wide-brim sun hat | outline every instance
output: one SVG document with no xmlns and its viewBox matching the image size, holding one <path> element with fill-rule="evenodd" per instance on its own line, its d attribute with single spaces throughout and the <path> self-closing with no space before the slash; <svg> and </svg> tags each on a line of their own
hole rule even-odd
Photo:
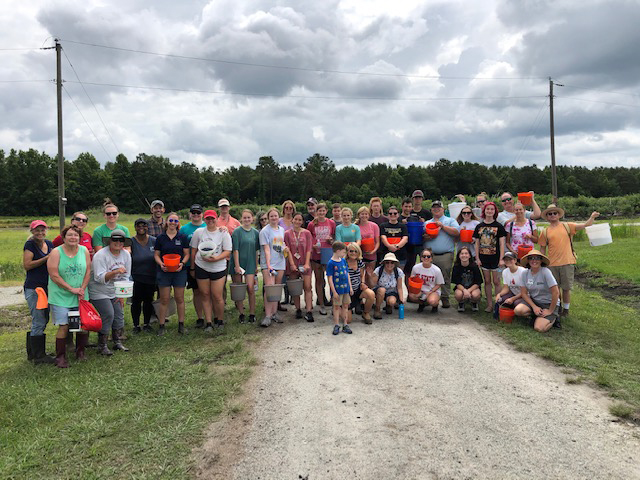
<svg viewBox="0 0 640 480">
<path fill-rule="evenodd" d="M 398 263 L 399 262 L 395 254 L 390 252 L 386 254 L 383 259 L 383 262 L 388 261 L 392 261 L 396 263 Z"/>
<path fill-rule="evenodd" d="M 552 211 L 557 211 L 559 214 L 559 218 L 560 218 L 564 217 L 565 213 L 565 212 L 562 208 L 558 207 L 554 204 L 550 204 L 546 209 L 541 212 L 541 214 L 542 218 L 546 218 L 547 213 L 551 212 Z"/>
<path fill-rule="evenodd" d="M 131 246 L 131 238 L 127 237 L 124 231 L 120 229 L 116 229 L 111 232 L 111 235 L 108 237 L 102 237 L 103 244 L 108 245 L 109 245 L 110 242 L 112 238 L 123 238 L 124 240 L 124 246 L 127 247 Z"/>
<path fill-rule="evenodd" d="M 536 256 L 540 256 L 542 260 L 541 261 L 542 266 L 546 267 L 549 265 L 550 261 L 548 257 L 543 254 L 538 250 L 533 250 L 529 251 L 526 255 L 521 258 L 521 265 L 525 268 L 529 266 L 529 259 L 528 257 Z"/>
</svg>

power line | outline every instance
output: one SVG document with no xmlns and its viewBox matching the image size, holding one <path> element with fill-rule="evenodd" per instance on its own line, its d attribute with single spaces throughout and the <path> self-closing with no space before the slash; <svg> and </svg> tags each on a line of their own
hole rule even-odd
<svg viewBox="0 0 640 480">
<path fill-rule="evenodd" d="M 430 101 L 463 100 L 502 100 L 523 99 L 540 98 L 547 97 L 544 95 L 516 96 L 490 97 L 429 97 L 421 98 L 417 97 L 413 98 L 377 97 L 331 96 L 291 95 L 283 95 L 248 92 L 234 92 L 211 90 L 193 89 L 189 89 L 170 87 L 164 87 L 133 85 L 93 82 L 82 82 L 87 85 L 137 89 L 195 93 L 201 93 L 222 95 L 250 96 L 280 98 L 315 99 L 332 100 L 373 100 L 396 101 Z M 66 83 L 78 83 L 70 80 Z"/>
<path fill-rule="evenodd" d="M 0 83 L 32 83 L 49 82 L 56 81 L 54 80 L 48 79 L 46 80 L 0 80 Z"/>
<path fill-rule="evenodd" d="M 596 92 L 603 93 L 611 94 L 622 95 L 633 97 L 640 97 L 640 95 L 638 94 L 626 92 L 610 91 L 601 90 L 597 89 L 590 88 L 578 86 L 564 84 L 562 85 L 566 88 L 570 88 Z"/>
<path fill-rule="evenodd" d="M 514 161 L 514 165 L 518 162 L 525 148 L 527 147 L 530 140 L 536 132 L 542 120 L 542 114 L 546 107 L 549 108 L 545 100 L 542 105 L 537 114 L 533 122 L 528 131 L 527 135 L 524 139 L 520 149 Z"/>
<path fill-rule="evenodd" d="M 561 97 L 556 97 L 558 98 L 584 102 L 604 104 L 608 105 L 621 106 L 629 107 L 634 108 L 640 108 L 640 105 L 625 104 L 619 103 L 602 101 L 592 100 L 575 97 L 559 96 Z"/>
<path fill-rule="evenodd" d="M 172 58 L 191 60 L 251 67 L 299 71 L 319 73 L 325 73 L 349 75 L 410 78 L 433 79 L 474 80 L 539 80 L 547 78 L 545 77 L 475 77 L 453 76 L 429 75 L 419 75 L 365 72 L 345 71 L 340 70 L 318 69 L 290 66 L 284 66 L 244 62 L 200 57 L 156 52 L 133 49 L 69 40 L 60 39 L 60 41 L 75 44 L 119 51 Z"/>
</svg>

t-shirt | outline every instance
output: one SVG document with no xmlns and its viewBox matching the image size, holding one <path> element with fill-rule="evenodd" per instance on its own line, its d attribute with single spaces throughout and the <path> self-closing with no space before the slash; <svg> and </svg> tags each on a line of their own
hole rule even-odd
<svg viewBox="0 0 640 480">
<path fill-rule="evenodd" d="M 535 222 L 531 220 L 527 220 L 523 226 L 519 226 L 512 222 L 506 227 L 506 231 L 510 234 L 510 246 L 513 251 L 517 252 L 519 246 L 522 245 L 534 247 L 534 244 L 532 240 L 525 238 L 525 234 L 532 234 L 536 230 L 536 226 Z"/>
<path fill-rule="evenodd" d="M 427 221 L 432 219 L 433 217 L 431 211 L 428 209 L 423 208 L 419 211 L 411 210 L 411 215 L 420 217 L 423 221 Z"/>
<path fill-rule="evenodd" d="M 414 265 L 411 271 L 411 277 L 420 277 L 423 282 L 421 289 L 421 291 L 426 293 L 431 291 L 436 285 L 441 285 L 445 284 L 441 269 L 437 266 L 433 264 L 429 267 L 424 267 L 422 263 Z"/>
<path fill-rule="evenodd" d="M 397 238 L 408 237 L 408 230 L 407 225 L 399 222 L 394 224 L 387 222 L 380 227 L 380 236 L 387 236 L 387 240 L 391 238 Z M 399 250 L 393 252 L 398 260 L 401 262 L 405 261 L 407 257 L 407 243 Z M 381 240 L 380 250 L 381 249 L 383 255 L 389 252 L 389 249 L 383 245 Z"/>
<path fill-rule="evenodd" d="M 307 213 L 303 215 L 304 225 L 305 228 L 308 228 L 308 225 L 313 221 L 315 217 L 309 213 Z"/>
<path fill-rule="evenodd" d="M 348 226 L 341 224 L 336 226 L 336 230 L 335 237 L 336 241 L 343 242 L 356 242 L 362 238 L 359 226 L 353 223 Z"/>
<path fill-rule="evenodd" d="M 225 251 L 232 251 L 232 243 L 231 236 L 228 232 L 224 232 L 217 228 L 212 232 L 206 228 L 199 229 L 194 232 L 190 243 L 190 247 L 198 250 L 198 246 L 204 242 L 213 242 L 213 256 L 217 256 L 221 254 Z M 227 260 L 225 259 L 212 262 L 208 262 L 203 259 L 200 251 L 197 251 L 195 258 L 195 265 L 200 268 L 208 272 L 215 273 L 225 271 L 227 267 Z M 249 272 L 253 273 L 255 269 Z M 255 249 L 254 251 L 254 259 L 255 257 Z"/>
<path fill-rule="evenodd" d="M 199 225 L 195 225 L 191 222 L 190 222 L 180 228 L 179 232 L 187 237 L 188 242 L 189 246 L 194 232 L 198 229 L 207 227 L 204 222 Z M 186 263 L 185 266 L 186 267 L 190 266 L 191 262 L 191 259 L 188 260 L 190 261 Z"/>
<path fill-rule="evenodd" d="M 279 226 L 274 230 L 269 224 L 260 231 L 259 238 L 261 247 L 268 245 L 270 249 L 270 265 L 272 269 L 279 270 L 285 270 L 286 266 L 286 263 L 284 255 L 284 246 L 285 248 L 284 238 L 285 230 Z M 266 257 L 263 252 L 261 255 L 261 268 L 266 270 L 267 266 Z"/>
<path fill-rule="evenodd" d="M 116 229 L 120 229 L 124 232 L 126 237 L 130 237 L 130 234 L 128 228 L 120 224 L 116 224 L 116 226 L 112 229 L 108 228 L 106 224 L 102 224 L 93 231 L 92 242 L 92 247 L 104 247 L 107 245 L 102 241 L 103 237 L 110 237 L 112 231 Z"/>
<path fill-rule="evenodd" d="M 361 237 L 363 240 L 369 238 L 379 241 L 380 231 L 378 225 L 370 221 L 365 225 L 361 224 L 357 226 L 360 228 Z M 370 260 L 375 260 L 377 257 L 377 253 L 369 254 L 365 253 L 363 249 L 363 255 L 365 259 Z"/>
<path fill-rule="evenodd" d="M 297 233 L 294 229 L 287 230 L 284 235 L 285 243 L 290 251 L 290 253 L 293 257 L 294 263 L 298 266 L 304 266 L 308 252 L 312 251 L 313 241 L 312 235 L 308 230 L 304 229 Z M 289 267 L 289 263 L 287 263 L 287 267 Z"/>
<path fill-rule="evenodd" d="M 155 249 L 160 252 L 161 257 L 168 254 L 176 254 L 180 255 L 181 259 L 184 257 L 183 249 L 189 249 L 189 242 L 186 235 L 177 232 L 172 240 L 165 232 L 158 236 L 156 239 Z M 161 269 L 159 265 L 157 269 Z"/>
<path fill-rule="evenodd" d="M 354 269 L 349 268 L 349 275 L 350 283 L 354 293 L 359 289 L 362 283 L 362 269 L 366 266 L 362 260 L 356 260 L 356 268 Z M 349 265 L 349 262 L 346 263 Z"/>
<path fill-rule="evenodd" d="M 488 224 L 483 221 L 476 226 L 473 236 L 474 239 L 479 239 L 479 249 L 480 259 L 482 263 L 495 263 L 497 257 L 499 262 L 500 253 L 499 244 L 499 239 L 506 236 L 506 231 L 500 222 L 494 221 Z"/>
<path fill-rule="evenodd" d="M 454 252 L 457 238 L 446 232 L 441 228 L 437 236 L 424 241 L 423 248 L 431 248 L 434 255 L 437 255 Z M 444 226 L 458 229 L 459 226 L 456 220 L 443 215 L 438 219 L 431 219 L 425 223 L 434 223 L 439 220 Z"/>
<path fill-rule="evenodd" d="M 91 300 L 109 299 L 115 298 L 115 281 L 128 281 L 131 275 L 132 263 L 130 252 L 122 249 L 118 255 L 114 255 L 109 248 L 103 248 L 95 254 L 91 264 L 91 273 L 88 286 L 89 296 Z M 105 278 L 106 274 L 122 267 L 126 269 L 125 274 L 119 274 L 106 281 Z"/>
<path fill-rule="evenodd" d="M 404 273 L 401 268 L 395 267 L 395 274 L 393 271 L 390 273 L 384 270 L 384 266 L 382 265 L 374 269 L 374 274 L 378 277 L 378 281 L 376 285 L 377 286 L 385 288 L 386 292 L 398 292 L 398 287 L 397 289 L 398 284 L 404 276 Z M 396 273 L 398 278 L 396 281 Z"/>
<path fill-rule="evenodd" d="M 233 231 L 241 225 L 239 221 L 230 215 L 225 219 L 220 216 L 218 216 L 216 223 L 217 227 L 226 227 L 230 235 L 234 232 Z"/>
<path fill-rule="evenodd" d="M 509 287 L 510 291 L 515 295 L 520 294 L 520 288 L 524 285 L 523 280 L 523 276 L 527 269 L 521 266 L 518 266 L 516 272 L 512 273 L 510 269 L 506 267 L 502 272 L 502 276 L 503 284 Z"/>
<path fill-rule="evenodd" d="M 570 238 L 566 228 L 562 222 L 559 222 L 557 226 L 553 227 L 550 226 L 540 234 L 538 244 L 542 247 L 546 246 L 548 250 L 547 255 L 550 261 L 550 266 L 559 266 L 563 265 L 576 264 L 576 257 L 572 251 Z M 572 237 L 576 232 L 576 223 L 567 223 Z"/>
<path fill-rule="evenodd" d="M 510 213 L 505 210 L 501 212 L 497 216 L 496 220 L 504 226 L 506 222 L 510 220 L 515 218 L 515 213 Z M 529 211 L 525 211 L 525 218 L 530 219 L 533 214 L 533 212 Z"/>
<path fill-rule="evenodd" d="M 156 267 L 157 265 L 154 258 L 156 237 L 152 236 L 148 236 L 147 242 L 144 246 L 140 244 L 135 235 L 132 239 L 131 251 L 132 263 L 132 276 L 134 281 L 146 284 L 156 284 Z"/>
<path fill-rule="evenodd" d="M 350 283 L 348 267 L 345 258 L 336 261 L 331 258 L 327 264 L 326 271 L 327 278 L 332 277 L 333 281 L 334 287 L 338 295 L 346 294 L 350 294 Z"/>
<path fill-rule="evenodd" d="M 26 272 L 26 278 L 23 289 L 33 289 L 40 287 L 47 289 L 48 281 L 47 261 L 43 263 L 43 264 Z M 39 248 L 35 241 L 30 239 L 25 242 L 23 249 L 25 251 L 27 250 L 33 253 L 33 260 L 39 260 L 49 255 L 54 247 L 53 243 L 50 240 L 46 239 L 44 241 L 47 247 L 47 252 L 45 253 Z"/>
<path fill-rule="evenodd" d="M 92 237 L 88 232 L 83 232 L 80 240 L 79 245 L 85 246 L 89 251 L 92 257 L 94 253 L 92 243 Z M 53 241 L 53 246 L 56 247 L 62 245 L 64 242 L 61 235 L 58 235 Z"/>
<path fill-rule="evenodd" d="M 335 237 L 336 223 L 330 219 L 326 219 L 322 222 L 317 223 L 313 221 L 309 223 L 307 228 L 312 235 L 314 245 L 317 245 L 318 241 L 320 241 L 320 248 L 330 248 L 331 244 L 327 240 Z M 321 257 L 320 251 L 314 248 L 312 251 L 312 260 L 320 261 Z"/>
<path fill-rule="evenodd" d="M 247 274 L 254 274 L 257 269 L 256 256 L 256 252 L 260 252 L 260 246 L 259 233 L 254 227 L 247 231 L 243 227 L 235 229 L 231 236 L 233 252 L 238 251 L 239 266 L 244 269 Z M 235 261 L 232 253 L 230 264 L 230 270 L 231 274 L 235 274 Z"/>
<path fill-rule="evenodd" d="M 389 220 L 388 216 L 382 215 L 378 216 L 380 217 L 374 217 L 372 214 L 369 219 L 369 221 L 374 223 L 380 227 L 383 224 L 388 222 Z"/>
<path fill-rule="evenodd" d="M 468 222 L 461 222 L 459 225 L 459 231 L 466 230 L 475 230 L 475 228 L 480 222 L 477 220 L 472 220 Z M 472 257 L 475 257 L 475 246 L 473 242 L 463 242 L 459 240 L 457 243 L 457 251 L 460 251 L 461 248 L 467 246 L 470 250 Z"/>
<path fill-rule="evenodd" d="M 474 284 L 480 286 L 483 282 L 483 277 L 478 266 L 470 262 L 466 267 L 460 264 L 454 264 L 451 277 L 451 283 L 455 285 L 461 285 L 467 289 Z"/>
<path fill-rule="evenodd" d="M 524 285 L 527 289 L 529 295 L 538 305 L 547 305 L 551 303 L 552 297 L 550 290 L 550 288 L 558 285 L 551 271 L 545 267 L 541 267 L 537 274 L 534 275 L 530 269 L 525 269 L 522 279 Z"/>
<path fill-rule="evenodd" d="M 279 221 L 279 225 L 286 231 L 284 232 L 291 230 L 293 227 L 292 221 L 287 225 L 284 218 L 282 216 Z"/>
</svg>

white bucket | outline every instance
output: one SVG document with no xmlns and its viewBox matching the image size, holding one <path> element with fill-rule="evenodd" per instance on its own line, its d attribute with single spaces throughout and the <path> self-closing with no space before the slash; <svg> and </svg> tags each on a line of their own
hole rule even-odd
<svg viewBox="0 0 640 480">
<path fill-rule="evenodd" d="M 599 246 L 612 243 L 612 239 L 610 227 L 610 223 L 602 223 L 586 227 L 585 230 L 589 239 L 591 246 Z"/>
<path fill-rule="evenodd" d="M 448 205 L 449 215 L 449 217 L 453 219 L 457 219 L 458 216 L 463 208 L 467 206 L 467 202 L 453 202 Z"/>
<path fill-rule="evenodd" d="M 134 281 L 115 281 L 114 284 L 115 290 L 115 294 L 116 298 L 129 298 L 133 296 L 133 287 Z"/>
<path fill-rule="evenodd" d="M 198 250 L 202 258 L 209 258 L 215 255 L 216 251 L 218 245 L 212 241 L 203 241 L 198 246 Z"/>
</svg>

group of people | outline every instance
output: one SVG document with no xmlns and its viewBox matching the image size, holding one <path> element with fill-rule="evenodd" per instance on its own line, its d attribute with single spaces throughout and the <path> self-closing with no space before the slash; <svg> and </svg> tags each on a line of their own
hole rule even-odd
<svg viewBox="0 0 640 480">
<path fill-rule="evenodd" d="M 582 224 L 560 222 L 565 212 L 554 204 L 541 211 L 530 191 L 532 210 L 528 210 L 507 191 L 500 196 L 502 211 L 483 193 L 476 196 L 474 207 L 464 204 L 456 218 L 446 215 L 444 204 L 436 199 L 425 209 L 423 192 L 417 189 L 398 206 L 390 206 L 385 214 L 380 197 L 375 197 L 355 212 L 339 204 L 327 205 L 309 197 L 304 214 L 289 200 L 262 213 L 244 209 L 239 220 L 230 215 L 230 202 L 223 198 L 218 203 L 218 211 L 193 204 L 189 210 L 189 221 L 183 224 L 178 212 L 166 213 L 162 200 L 151 202 L 151 218 L 137 218 L 133 237 L 125 226 L 118 223 L 119 209 L 108 199 L 102 207 L 105 222 L 94 229 L 93 236 L 84 231 L 90 219 L 82 212 L 74 212 L 70 224 L 51 242 L 46 238 L 47 226 L 41 219 L 31 222 L 31 235 L 24 246 L 23 264 L 27 273 L 23 291 L 32 315 L 32 329 L 27 334 L 27 355 L 36 363 L 54 363 L 61 368 L 68 367 L 66 353 L 71 347 L 79 360 L 84 359 L 88 333 L 77 332 L 75 344 L 68 330 L 70 313 L 78 310 L 80 298 L 90 301 L 102 317 L 102 329 L 98 335 L 98 353 L 112 356 L 107 340 L 110 333 L 114 350 L 128 351 L 124 344 L 124 299 L 116 297 L 115 281 L 133 279 L 131 310 L 134 333 L 154 331 L 150 321 L 157 316 L 159 335 L 164 335 L 168 311 L 175 301 L 179 334 L 186 334 L 184 290 L 192 289 L 197 328 L 210 332 L 223 327 L 227 279 L 246 286 L 248 313 L 243 301 L 236 301 L 239 323 L 255 323 L 259 271 L 263 275 L 264 316 L 259 323 L 263 328 L 282 321 L 279 312 L 294 304 L 296 318 L 314 322 L 313 289 L 315 285 L 317 313 L 327 315 L 326 307 L 333 307 L 333 334 L 352 333 L 350 325 L 354 312 L 368 324 L 408 302 L 418 303 L 417 312 L 450 308 L 451 289 L 459 312 L 470 302 L 472 311 L 478 311 L 484 287 L 487 313 L 494 311 L 495 305 L 514 308 L 516 315 L 534 317 L 534 329 L 541 331 L 560 326 L 559 317 L 568 314 L 576 258 L 571 240 L 577 231 L 591 225 L 599 214 L 595 212 Z M 273 301 L 264 287 L 302 279 L 302 295 L 291 296 L 285 288 L 284 301 Z M 50 310 L 57 326 L 55 359 L 45 354 L 45 330 Z M 49 309 L 37 308 L 37 287 L 47 290 Z M 539 234 L 535 219 L 547 220 L 550 225 Z M 422 234 L 410 242 L 409 227 Z"/>
</svg>

